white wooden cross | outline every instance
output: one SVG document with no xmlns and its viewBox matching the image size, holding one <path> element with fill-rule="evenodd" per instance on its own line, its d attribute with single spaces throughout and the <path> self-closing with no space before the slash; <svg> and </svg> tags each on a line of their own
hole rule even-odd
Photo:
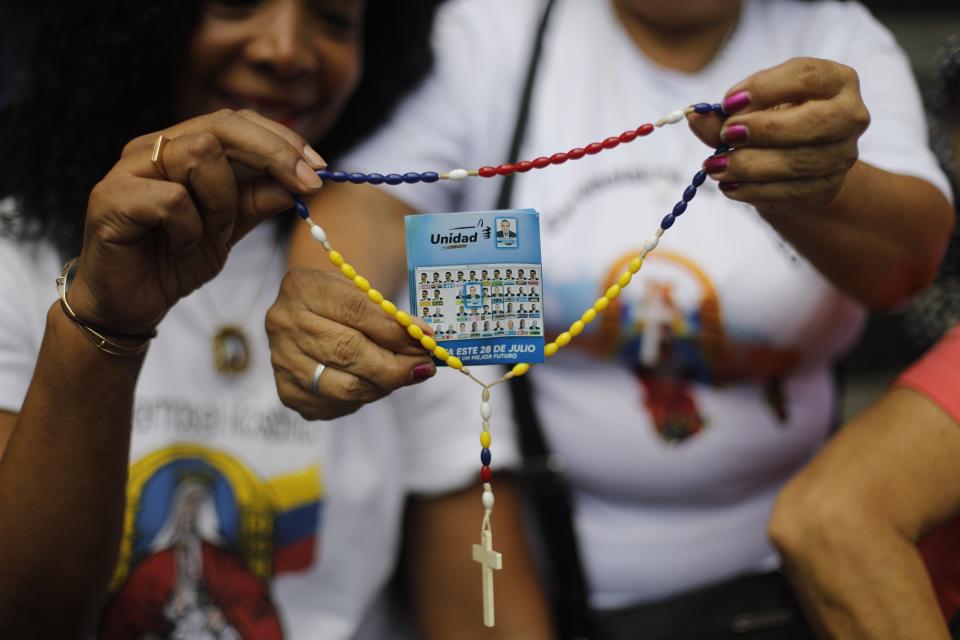
<svg viewBox="0 0 960 640">
<path fill-rule="evenodd" d="M 640 351 L 640 362 L 647 367 L 652 367 L 656 365 L 659 358 L 660 345 L 665 323 L 671 322 L 674 316 L 670 307 L 663 302 L 659 295 L 654 294 L 637 306 L 633 314 L 635 320 L 643 321 L 643 336 Z"/>
<path fill-rule="evenodd" d="M 474 544 L 472 548 L 473 560 L 482 565 L 483 603 L 484 626 L 493 627 L 495 623 L 494 606 L 493 570 L 500 570 L 502 566 L 502 557 L 500 553 L 493 550 L 492 531 L 488 528 L 483 528 L 481 532 L 481 544 Z"/>
</svg>

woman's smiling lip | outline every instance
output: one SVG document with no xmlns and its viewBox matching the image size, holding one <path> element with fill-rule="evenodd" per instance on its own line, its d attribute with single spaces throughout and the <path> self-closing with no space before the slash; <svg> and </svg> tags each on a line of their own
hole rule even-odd
<svg viewBox="0 0 960 640">
<path fill-rule="evenodd" d="M 217 99 L 225 103 L 229 108 L 238 109 L 251 109 L 266 117 L 286 125 L 297 120 L 315 107 L 314 103 L 267 96 L 247 94 L 222 90 L 218 90 L 214 92 Z"/>
</svg>

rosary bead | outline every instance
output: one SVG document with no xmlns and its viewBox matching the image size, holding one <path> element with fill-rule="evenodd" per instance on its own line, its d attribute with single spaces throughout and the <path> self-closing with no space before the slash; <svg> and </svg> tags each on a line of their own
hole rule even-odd
<svg viewBox="0 0 960 640">
<path fill-rule="evenodd" d="M 644 250 L 649 253 L 653 251 L 657 247 L 659 240 L 659 236 L 655 235 L 649 238 L 644 244 Z"/>
<path fill-rule="evenodd" d="M 557 336 L 555 342 L 558 348 L 562 348 L 566 346 L 571 341 L 572 337 L 569 332 L 563 332 Z"/>
<path fill-rule="evenodd" d="M 486 483 L 490 482 L 492 477 L 492 473 L 489 466 L 482 466 L 480 476 L 482 482 Z"/>
<path fill-rule="evenodd" d="M 632 274 L 636 274 L 642 267 L 642 259 L 639 257 L 635 257 L 630 263 L 628 269 Z"/>
<path fill-rule="evenodd" d="M 362 291 L 366 292 L 370 289 L 370 285 L 366 278 L 357 274 L 354 278 L 354 283 L 357 288 Z"/>
<path fill-rule="evenodd" d="M 682 215 L 685 211 L 688 205 L 687 201 L 681 200 L 674 205 L 672 212 L 673 216 L 678 216 Z"/>
<path fill-rule="evenodd" d="M 453 369 L 459 370 L 463 368 L 463 364 L 461 360 L 455 356 L 449 356 L 446 360 L 446 364 Z"/>
<path fill-rule="evenodd" d="M 683 194 L 682 199 L 687 202 L 691 201 L 695 196 L 697 192 L 697 187 L 691 184 L 684 190 Z"/>
<path fill-rule="evenodd" d="M 483 448 L 489 448 L 492 441 L 492 437 L 489 431 L 485 430 L 480 433 L 480 443 Z"/>
<path fill-rule="evenodd" d="M 382 295 L 378 290 L 372 288 L 367 291 L 368 298 L 374 303 L 379 305 L 384 299 Z"/>
<path fill-rule="evenodd" d="M 668 124 L 674 124 L 679 122 L 685 118 L 685 114 L 683 110 L 676 110 L 671 112 L 664 117 L 663 121 Z"/>
<path fill-rule="evenodd" d="M 722 116 L 726 116 L 727 114 L 723 107 L 721 103 L 712 103 L 712 109 L 715 114 Z"/>
<path fill-rule="evenodd" d="M 636 130 L 628 130 L 619 135 L 619 140 L 623 143 L 629 143 L 636 139 L 639 135 Z"/>
<path fill-rule="evenodd" d="M 403 175 L 403 182 L 409 184 L 414 184 L 420 182 L 421 178 L 420 174 L 415 172 L 408 172 Z"/>
<path fill-rule="evenodd" d="M 340 253 L 334 250 L 328 252 L 328 257 L 332 264 L 339 268 L 343 263 L 344 265 L 344 260 Z"/>
<path fill-rule="evenodd" d="M 568 159 L 568 153 L 559 152 L 552 155 L 550 159 L 551 164 L 557 165 L 565 163 Z"/>
<path fill-rule="evenodd" d="M 594 142 L 587 145 L 585 149 L 586 154 L 595 155 L 604 149 L 603 143 L 598 142 Z"/>
<path fill-rule="evenodd" d="M 550 158 L 543 156 L 534 159 L 532 162 L 533 167 L 538 169 L 542 169 L 548 166 L 551 162 Z"/>
<path fill-rule="evenodd" d="M 431 336 L 427 335 L 423 335 L 420 340 L 422 346 L 429 351 L 432 351 L 437 345 L 436 340 Z"/>
<path fill-rule="evenodd" d="M 394 303 L 386 299 L 385 299 L 380 303 L 381 309 L 389 315 L 393 316 L 397 313 L 397 309 Z"/>
<path fill-rule="evenodd" d="M 596 317 L 597 313 L 592 307 L 585 311 L 582 315 L 580 320 L 586 325 L 593 321 Z"/>
<path fill-rule="evenodd" d="M 617 283 L 621 288 L 628 286 L 631 281 L 633 276 L 630 271 L 624 271 L 620 276 Z"/>
<path fill-rule="evenodd" d="M 530 365 L 526 363 L 519 363 L 513 367 L 512 371 L 515 377 L 521 376 L 527 373 L 530 369 Z"/>
<path fill-rule="evenodd" d="M 700 169 L 694 176 L 692 182 L 693 186 L 700 187 L 704 183 L 707 177 L 706 171 Z"/>
<path fill-rule="evenodd" d="M 481 396 L 483 401 L 490 401 L 490 391 L 488 387 L 484 387 L 482 391 Z M 489 426 L 487 420 L 483 420 L 483 424 L 484 424 L 486 429 Z"/>
<path fill-rule="evenodd" d="M 480 460 L 484 466 L 489 466 L 492 458 L 490 450 L 487 448 L 483 448 L 481 451 Z"/>
<path fill-rule="evenodd" d="M 516 163 L 515 170 L 520 173 L 524 173 L 529 171 L 534 167 L 530 161 L 521 161 Z"/>
<path fill-rule="evenodd" d="M 357 275 L 354 267 L 347 263 L 343 263 L 340 267 L 341 273 L 347 278 L 351 280 Z"/>
<path fill-rule="evenodd" d="M 376 185 L 383 184 L 385 180 L 385 176 L 381 174 L 377 173 L 372 173 L 367 175 L 367 180 L 369 184 Z"/>
<path fill-rule="evenodd" d="M 392 174 L 387 174 L 385 177 L 385 183 L 389 185 L 398 185 L 403 183 L 403 176 L 394 173 Z"/>
<path fill-rule="evenodd" d="M 407 328 L 408 334 L 416 340 L 419 340 L 424 337 L 423 330 L 418 325 L 414 324 L 410 324 Z"/>
<path fill-rule="evenodd" d="M 621 141 L 619 136 L 613 136 L 605 139 L 602 143 L 603 148 L 608 149 L 612 149 L 618 146 Z"/>
<path fill-rule="evenodd" d="M 660 227 L 665 230 L 671 228 L 674 223 L 676 218 L 673 213 L 669 213 L 665 215 L 660 224 Z"/>
<path fill-rule="evenodd" d="M 494 506 L 495 502 L 494 494 L 490 491 L 484 491 L 482 494 L 482 504 L 486 510 L 492 510 Z"/>
<path fill-rule="evenodd" d="M 605 297 L 610 300 L 614 299 L 620 294 L 620 289 L 619 285 L 615 284 L 609 287 L 605 293 Z"/>
<path fill-rule="evenodd" d="M 716 149 L 713 155 L 717 155 L 725 153 L 731 150 L 731 147 L 725 144 L 720 144 Z"/>
<path fill-rule="evenodd" d="M 395 318 L 398 323 L 404 328 L 408 327 L 412 324 L 412 320 L 409 314 L 403 311 L 397 311 Z"/>
<path fill-rule="evenodd" d="M 485 178 L 489 178 L 493 177 L 497 175 L 497 168 L 490 166 L 483 166 L 478 171 L 478 175 Z M 457 179 L 459 178 L 453 178 L 453 172 L 450 172 L 450 179 Z M 465 170 L 457 170 L 460 171 L 464 171 L 466 174 Z"/>
<path fill-rule="evenodd" d="M 421 181 L 425 183 L 431 183 L 435 182 L 439 180 L 439 174 L 436 172 L 425 172 L 421 174 Z"/>
<path fill-rule="evenodd" d="M 594 303 L 593 308 L 595 312 L 599 313 L 606 309 L 609 304 L 610 300 L 605 297 L 601 297 Z"/>
<path fill-rule="evenodd" d="M 696 113 L 701 115 L 711 113 L 713 109 L 712 105 L 708 103 L 698 103 L 693 105 L 693 109 Z"/>
<path fill-rule="evenodd" d="M 554 341 L 545 345 L 544 352 L 547 357 L 551 357 L 556 354 L 559 348 Z"/>
<path fill-rule="evenodd" d="M 568 330 L 569 334 L 574 337 L 580 334 L 583 330 L 585 325 L 582 321 L 578 320 L 571 324 Z"/>
<path fill-rule="evenodd" d="M 346 182 L 349 178 L 348 174 L 342 171 L 329 172 L 327 177 L 331 180 L 335 182 Z"/>
<path fill-rule="evenodd" d="M 327 237 L 325 231 L 319 225 L 315 225 L 311 227 L 311 235 L 318 243 L 322 244 L 327 241 Z"/>
<path fill-rule="evenodd" d="M 653 132 L 655 128 L 653 124 L 647 123 L 642 125 L 636 129 L 637 134 L 642 137 L 648 135 Z"/>
<path fill-rule="evenodd" d="M 578 147 L 570 150 L 567 154 L 568 158 L 576 160 L 580 159 L 586 155 L 586 150 Z"/>
<path fill-rule="evenodd" d="M 505 176 L 515 172 L 516 168 L 512 163 L 503 163 L 497 167 L 497 171 L 498 175 Z"/>
<path fill-rule="evenodd" d="M 433 351 L 433 355 L 439 360 L 445 362 L 449 356 L 448 351 L 444 348 L 438 345 Z"/>
<path fill-rule="evenodd" d="M 350 183 L 356 184 L 361 184 L 367 182 L 368 178 L 369 177 L 362 173 L 351 173 L 348 177 Z"/>
<path fill-rule="evenodd" d="M 309 217 L 309 210 L 303 201 L 298 198 L 295 204 L 295 209 L 298 216 L 306 221 Z"/>
<path fill-rule="evenodd" d="M 480 405 L 480 414 L 482 419 L 488 421 L 492 415 L 492 411 L 490 403 L 486 401 L 482 401 Z"/>
</svg>

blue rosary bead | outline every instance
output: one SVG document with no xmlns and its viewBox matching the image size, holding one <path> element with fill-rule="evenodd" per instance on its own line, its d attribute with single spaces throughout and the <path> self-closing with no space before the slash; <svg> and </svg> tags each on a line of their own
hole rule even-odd
<svg viewBox="0 0 960 640">
<path fill-rule="evenodd" d="M 367 182 L 367 176 L 362 173 L 352 173 L 348 177 L 350 183 L 356 184 L 361 184 Z"/>
<path fill-rule="evenodd" d="M 333 172 L 329 172 L 328 179 L 335 182 L 346 182 L 349 178 L 348 174 L 342 171 L 337 171 Z"/>
<path fill-rule="evenodd" d="M 692 200 L 695 196 L 697 192 L 697 187 L 691 184 L 684 191 L 682 197 L 683 201 L 688 202 Z"/>
<path fill-rule="evenodd" d="M 310 213 L 307 206 L 299 196 L 295 196 L 295 210 L 298 216 L 305 220 L 309 217 Z"/>
<path fill-rule="evenodd" d="M 415 172 L 409 172 L 403 175 L 403 182 L 410 184 L 414 184 L 420 182 L 421 178 L 420 174 Z"/>
<path fill-rule="evenodd" d="M 387 174 L 384 180 L 386 184 L 391 185 L 396 185 L 400 184 L 404 182 L 403 176 L 399 174 Z"/>
<path fill-rule="evenodd" d="M 713 105 L 706 103 L 696 103 L 693 107 L 694 112 L 701 115 L 711 113 L 713 110 Z"/>
<path fill-rule="evenodd" d="M 491 459 L 491 451 L 487 448 L 483 448 L 481 452 L 481 461 L 484 466 L 489 466 Z"/>
<path fill-rule="evenodd" d="M 727 114 L 723 108 L 722 104 L 718 103 L 714 103 L 712 106 L 712 111 L 716 114 L 722 117 L 726 116 Z"/>
<path fill-rule="evenodd" d="M 716 149 L 713 155 L 717 155 L 731 151 L 731 147 L 725 144 L 720 144 Z"/>
<path fill-rule="evenodd" d="M 384 183 L 385 178 L 382 174 L 376 173 L 372 173 L 367 175 L 367 183 L 374 185 L 378 185 Z"/>
<path fill-rule="evenodd" d="M 675 204 L 672 211 L 672 215 L 677 216 L 682 215 L 685 211 L 687 207 L 687 202 L 682 200 Z"/>
<path fill-rule="evenodd" d="M 421 174 L 421 178 L 422 182 L 426 183 L 430 183 L 435 182 L 439 180 L 439 174 L 436 172 L 425 172 Z"/>
<path fill-rule="evenodd" d="M 673 213 L 668 213 L 662 220 L 660 225 L 663 230 L 667 230 L 672 227 L 675 221 L 675 217 Z"/>
<path fill-rule="evenodd" d="M 692 183 L 695 187 L 700 187 L 705 181 L 707 177 L 706 171 L 700 170 L 695 174 L 693 178 Z"/>
</svg>

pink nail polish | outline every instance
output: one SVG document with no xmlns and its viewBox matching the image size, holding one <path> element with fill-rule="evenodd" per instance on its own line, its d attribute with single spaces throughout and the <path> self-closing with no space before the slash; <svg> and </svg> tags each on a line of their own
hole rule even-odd
<svg viewBox="0 0 960 640">
<path fill-rule="evenodd" d="M 712 156 L 702 163 L 702 168 L 709 174 L 713 174 L 718 173 L 726 169 L 729 164 L 729 157 L 725 155 L 719 155 L 717 156 Z"/>
<path fill-rule="evenodd" d="M 751 101 L 749 91 L 743 90 L 729 96 L 724 100 L 722 105 L 724 110 L 728 113 L 735 113 L 749 106 Z"/>
<path fill-rule="evenodd" d="M 436 366 L 430 363 L 424 363 L 416 366 L 412 369 L 410 377 L 412 382 L 415 383 L 428 379 L 434 376 L 436 372 Z"/>
<path fill-rule="evenodd" d="M 748 138 L 748 129 L 746 125 L 738 124 L 725 127 L 721 132 L 721 138 L 724 143 L 729 144 L 733 144 L 745 142 Z"/>
<path fill-rule="evenodd" d="M 724 192 L 730 192 L 734 191 L 738 189 L 741 183 L 733 182 L 720 182 L 719 185 L 719 189 Z"/>
</svg>

